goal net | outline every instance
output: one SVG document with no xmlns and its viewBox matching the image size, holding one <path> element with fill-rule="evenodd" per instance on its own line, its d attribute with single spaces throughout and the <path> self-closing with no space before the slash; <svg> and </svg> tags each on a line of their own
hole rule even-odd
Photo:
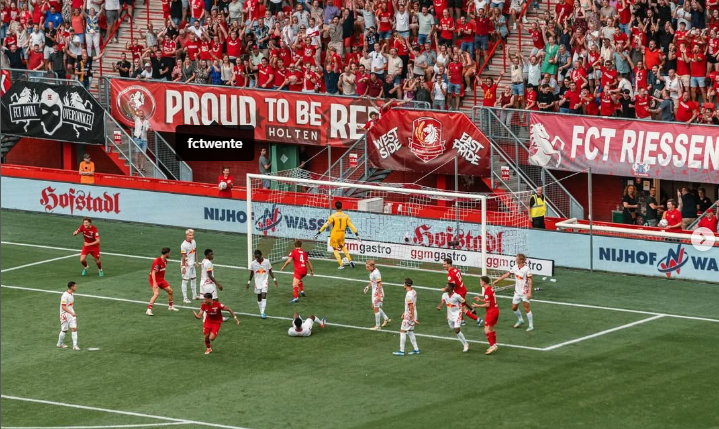
<svg viewBox="0 0 719 429">
<path fill-rule="evenodd" d="M 407 184 L 386 184 L 380 186 L 359 182 L 339 182 L 316 180 L 311 173 L 295 169 L 272 176 L 247 174 L 247 189 L 248 211 L 253 213 L 253 221 L 248 223 L 248 266 L 257 248 L 274 264 L 283 261 L 294 247 L 294 241 L 299 239 L 313 261 L 325 260 L 320 267 L 336 269 L 346 265 L 348 261 L 337 262 L 329 241 L 331 228 L 327 228 L 318 238 L 313 238 L 334 211 L 338 201 L 358 232 L 360 240 L 347 227 L 345 235 L 345 244 L 353 262 L 362 264 L 371 259 L 381 265 L 413 270 L 441 271 L 444 258 L 452 258 L 454 266 L 460 268 L 464 274 L 497 276 L 506 272 L 513 263 L 516 253 L 527 253 L 527 234 L 530 222 L 527 207 L 529 193 L 494 195 L 450 192 Z"/>
</svg>

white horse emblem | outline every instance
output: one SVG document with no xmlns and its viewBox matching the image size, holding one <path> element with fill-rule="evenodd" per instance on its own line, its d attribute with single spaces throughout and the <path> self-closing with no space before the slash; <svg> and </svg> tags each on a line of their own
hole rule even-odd
<svg viewBox="0 0 719 429">
<path fill-rule="evenodd" d="M 550 143 L 550 138 L 545 128 L 542 124 L 536 123 L 531 125 L 530 134 L 530 143 L 529 152 L 530 150 L 529 164 L 544 167 L 548 165 L 555 154 L 557 157 L 556 167 L 560 166 L 562 159 L 562 152 L 555 149 L 556 144 L 560 142 L 560 149 L 564 149 L 565 143 L 561 138 L 556 135 Z"/>
</svg>

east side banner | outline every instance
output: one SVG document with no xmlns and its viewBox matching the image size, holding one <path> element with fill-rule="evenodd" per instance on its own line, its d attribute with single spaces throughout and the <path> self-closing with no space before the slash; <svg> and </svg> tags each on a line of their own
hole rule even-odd
<svg viewBox="0 0 719 429">
<path fill-rule="evenodd" d="M 140 109 L 144 111 L 154 131 L 173 132 L 178 125 L 209 125 L 215 122 L 221 125 L 250 125 L 255 127 L 255 139 L 262 141 L 342 146 L 356 142 L 364 133 L 363 127 L 368 122 L 371 111 L 378 111 L 377 104 L 368 99 L 347 97 L 333 97 L 284 91 L 260 91 L 228 87 L 152 82 L 142 82 L 113 79 L 111 85 L 112 113 L 116 120 L 128 126 L 134 126 L 134 113 Z"/>
<path fill-rule="evenodd" d="M 581 171 L 591 167 L 593 173 L 632 177 L 641 177 L 702 183 L 719 183 L 719 127 L 693 125 L 688 127 L 684 124 L 655 123 L 643 121 L 618 120 L 562 115 L 532 114 L 530 118 L 530 164 L 552 169 L 575 171 Z"/>
<path fill-rule="evenodd" d="M 441 174 L 454 174 L 456 157 L 458 173 L 462 175 L 485 176 L 490 175 L 490 143 L 487 138 L 466 115 L 460 113 L 393 109 L 383 114 L 376 124 L 371 127 L 367 135 L 367 149 L 371 164 L 378 168 L 402 171 L 433 172 Z"/>
</svg>

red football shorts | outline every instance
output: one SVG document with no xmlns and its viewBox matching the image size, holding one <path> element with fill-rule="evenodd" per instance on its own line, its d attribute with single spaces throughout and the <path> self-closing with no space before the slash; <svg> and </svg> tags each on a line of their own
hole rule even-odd
<svg viewBox="0 0 719 429">
<path fill-rule="evenodd" d="M 203 335 L 213 334 L 217 336 L 221 327 L 221 323 L 205 323 L 204 326 L 203 331 Z"/>
<path fill-rule="evenodd" d="M 157 286 L 161 289 L 165 289 L 169 287 L 170 286 L 169 283 L 165 280 L 158 280 L 157 282 Z M 152 281 L 150 279 L 150 286 L 153 287 Z"/>
<path fill-rule="evenodd" d="M 307 274 L 307 270 L 299 272 L 294 272 L 294 278 L 300 280 L 302 280 Z"/>
<path fill-rule="evenodd" d="M 485 325 L 488 326 L 495 326 L 498 320 L 499 312 L 499 308 L 495 308 L 487 311 L 485 319 Z"/>
<path fill-rule="evenodd" d="M 92 258 L 99 258 L 100 256 L 100 250 L 99 246 L 83 246 L 81 253 L 81 255 L 90 255 L 94 257 Z"/>
</svg>

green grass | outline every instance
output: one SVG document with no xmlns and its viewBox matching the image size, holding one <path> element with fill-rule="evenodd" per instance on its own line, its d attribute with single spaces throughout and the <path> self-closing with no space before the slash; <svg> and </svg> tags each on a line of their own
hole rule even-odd
<svg viewBox="0 0 719 429">
<path fill-rule="evenodd" d="M 386 295 L 385 310 L 394 319 L 389 330 L 398 330 L 403 304 L 403 289 L 396 285 L 409 275 L 419 288 L 419 333 L 450 339 L 418 337 L 421 356 L 393 357 L 399 340 L 398 334 L 334 326 L 330 323 L 366 328 L 374 324 L 368 296 L 362 293 L 368 275 L 364 269 L 337 271 L 335 262 L 315 261 L 316 276 L 305 280 L 308 297 L 291 306 L 291 275 L 279 274 L 280 288 L 269 290 L 267 315 L 289 319 L 294 311 L 326 317 L 331 325 L 305 339 L 287 338 L 288 319 L 259 319 L 255 296 L 246 290 L 245 236 L 197 231 L 198 248 L 212 247 L 218 264 L 239 268 L 217 267 L 215 276 L 227 287 L 220 294 L 221 301 L 241 313 L 242 325 L 224 324 L 211 356 L 205 356 L 200 324 L 186 307 L 174 314 L 157 305 L 154 319 L 143 315 L 151 292 L 146 280 L 151 260 L 164 245 L 174 249 L 167 277 L 181 303 L 178 258 L 183 229 L 101 221 L 95 221 L 101 234 L 105 278 L 99 278 L 92 262 L 88 277 L 81 277 L 77 256 L 3 272 L 2 285 L 54 291 L 58 294 L 3 287 L 1 291 L 1 394 L 186 420 L 252 428 L 464 428 L 475 425 L 496 428 L 719 428 L 719 414 L 714 411 L 719 322 L 664 317 L 549 351 L 514 348 L 507 345 L 544 348 L 652 317 L 648 314 L 556 304 L 567 303 L 661 313 L 719 320 L 716 284 L 557 269 L 557 283 L 535 281 L 543 290 L 534 295 L 535 332 L 514 329 L 508 294 L 500 298 L 499 352 L 485 357 L 486 344 L 473 343 L 465 355 L 436 306 L 440 298 L 439 285 L 446 281 L 442 274 L 382 267 Z M 71 236 L 80 218 L 2 211 L 2 270 L 79 253 L 82 238 Z M 155 419 L 2 398 L 2 426 L 75 426 L 164 423 Z M 59 294 L 68 280 L 78 281 L 76 304 L 81 348 L 99 347 L 100 351 L 57 350 Z M 463 330 L 469 340 L 487 341 L 483 333 L 469 323 Z M 20 246 L 9 242 L 75 249 L 62 250 Z M 467 282 L 471 293 L 479 290 L 476 277 Z M 123 299 L 129 301 L 106 300 L 82 295 Z M 181 428 L 202 426 L 182 423 Z"/>
</svg>

